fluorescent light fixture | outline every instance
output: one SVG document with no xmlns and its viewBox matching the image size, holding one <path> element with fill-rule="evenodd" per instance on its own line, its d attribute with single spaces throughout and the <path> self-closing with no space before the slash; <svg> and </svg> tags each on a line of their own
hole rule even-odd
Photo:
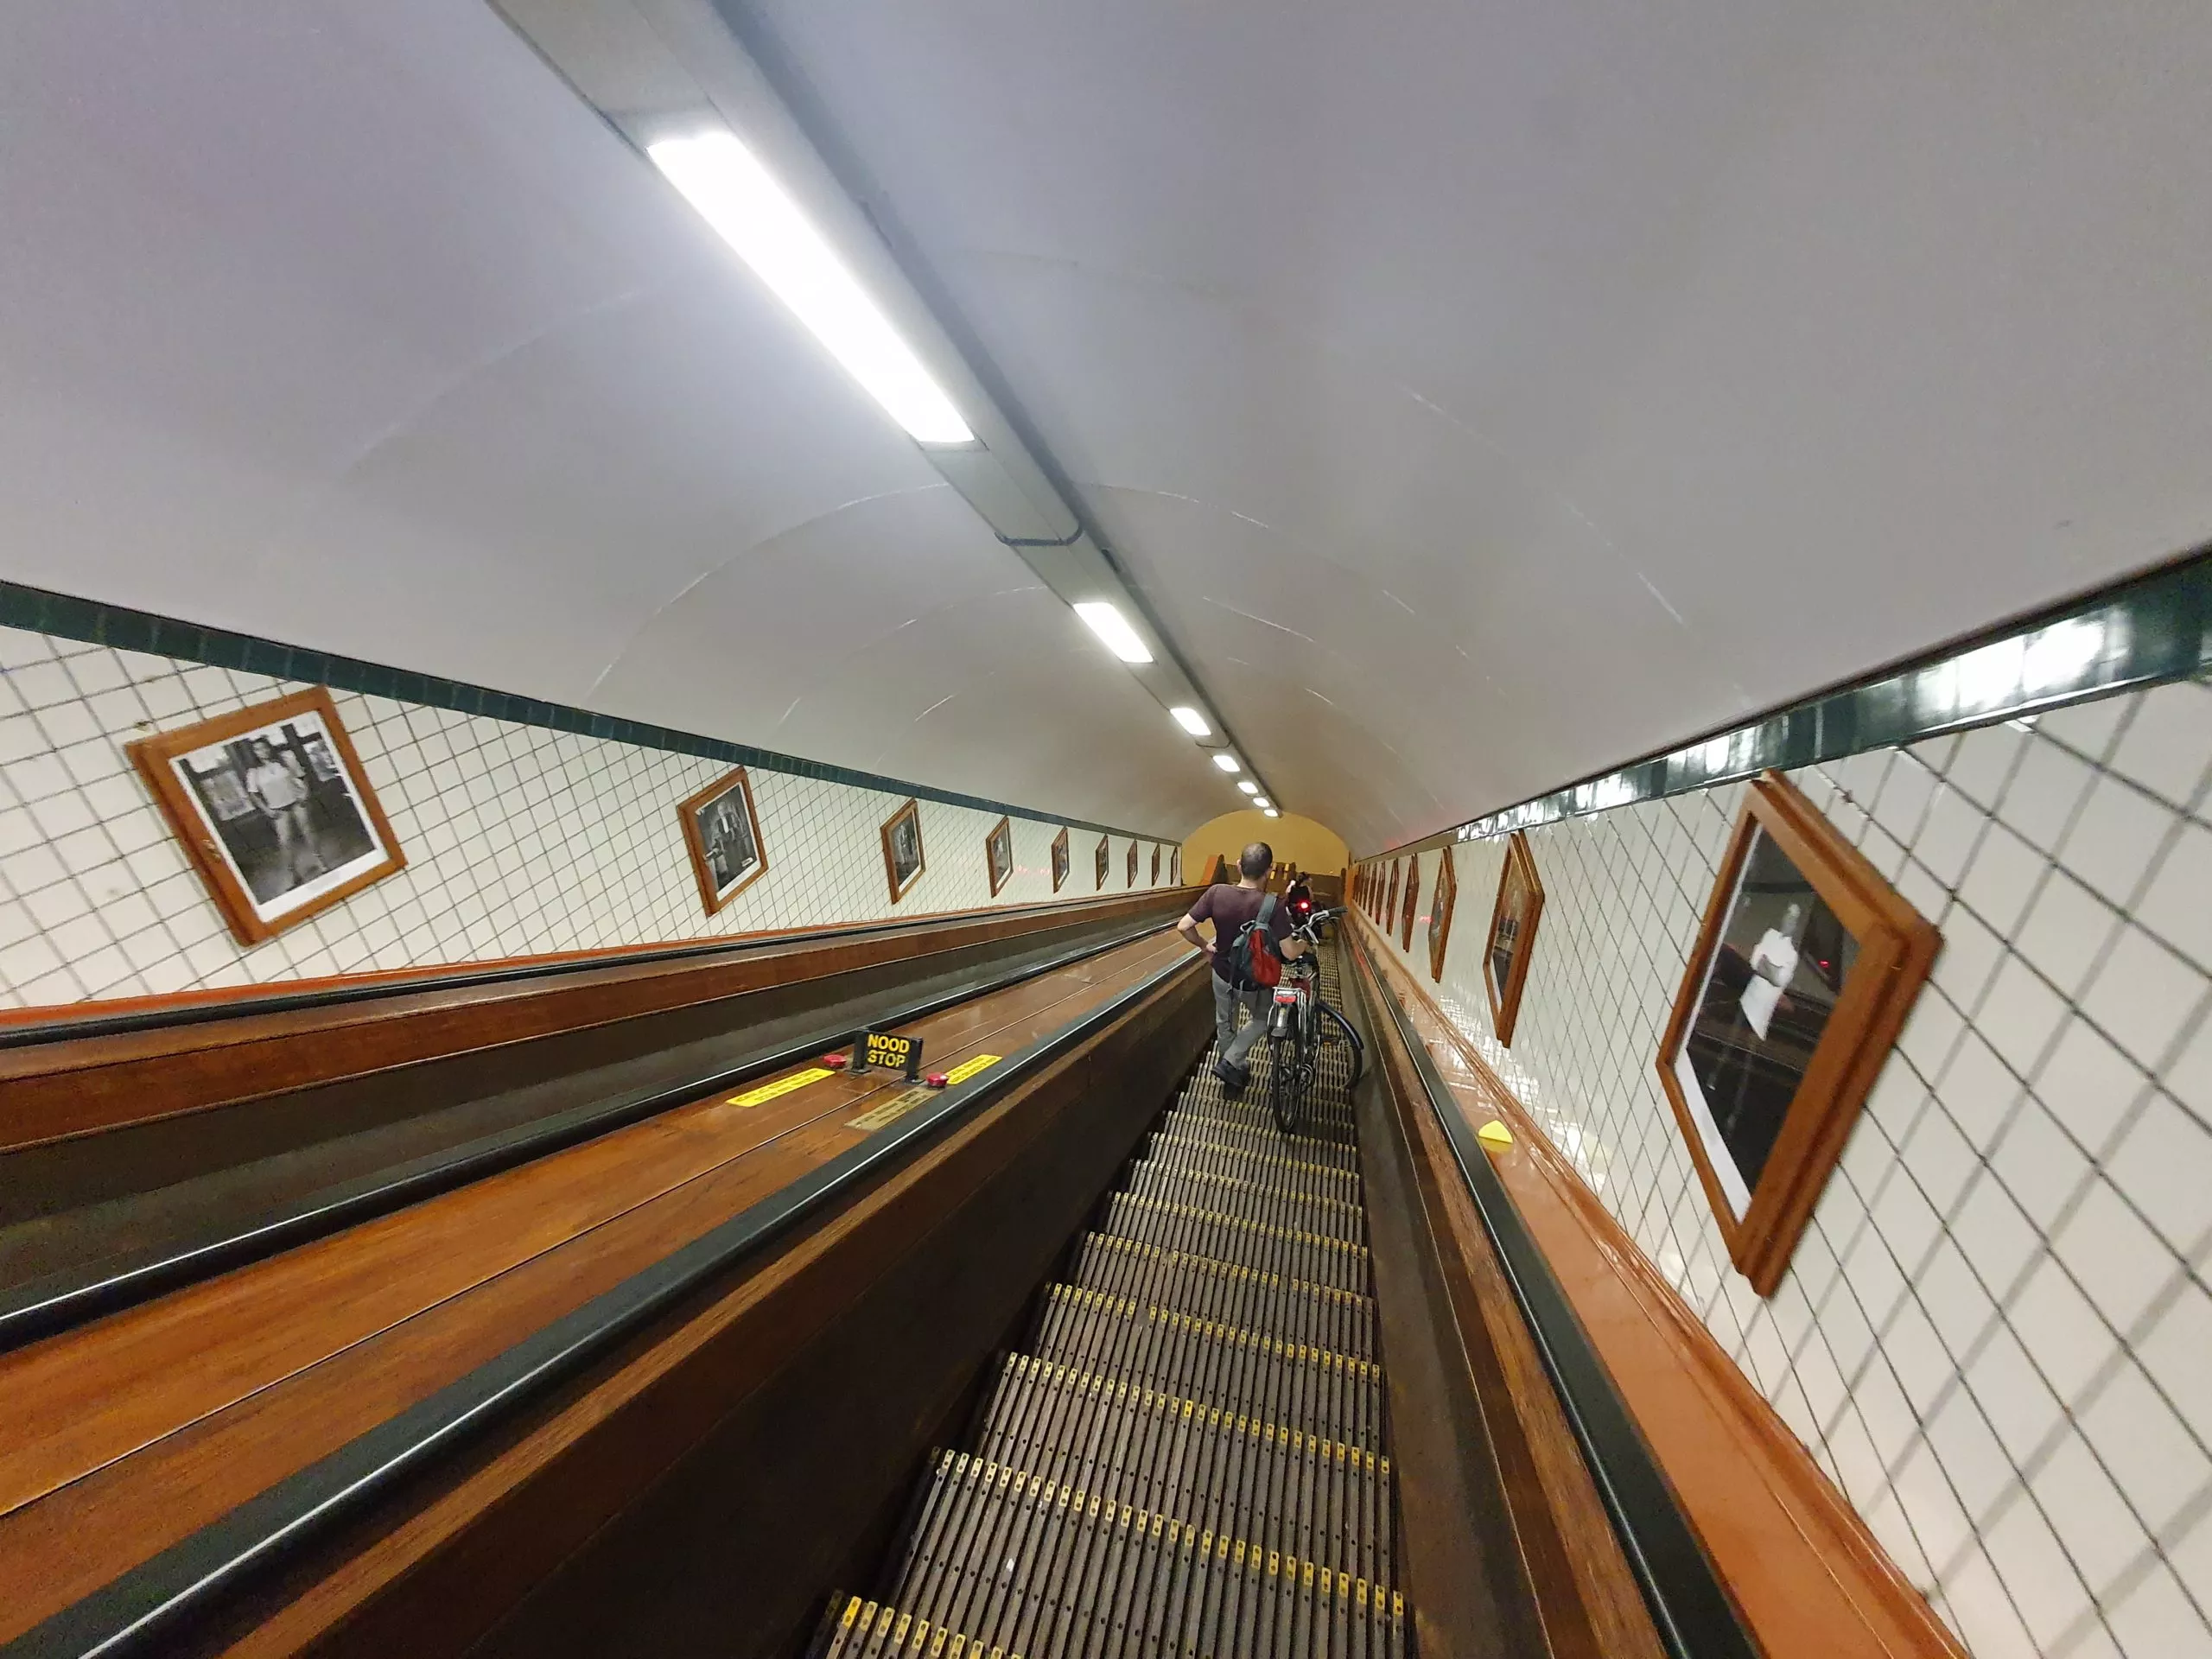
<svg viewBox="0 0 2212 1659">
<path fill-rule="evenodd" d="M 1250 779 L 1239 780 L 1237 786 L 1241 791 L 1248 795 L 1255 796 L 1259 793 L 1259 785 Z"/>
<path fill-rule="evenodd" d="M 1279 811 L 1271 806 L 1263 810 L 1263 816 L 1269 818 L 1275 818 L 1280 817 Z"/>
<path fill-rule="evenodd" d="M 1119 659 L 1128 664 L 1147 664 L 1154 660 L 1148 648 L 1116 605 L 1106 601 L 1077 602 L 1072 608 Z"/>
<path fill-rule="evenodd" d="M 975 435 L 948 397 L 796 202 L 732 132 L 712 130 L 649 144 L 646 153 L 672 184 L 842 364 L 918 442 L 939 445 L 971 443 Z"/>
<path fill-rule="evenodd" d="M 1272 810 L 1272 804 L 1267 798 L 1260 797 L 1255 798 L 1254 804 L 1264 810 Z"/>
<path fill-rule="evenodd" d="M 1213 757 L 1213 763 L 1225 772 L 1235 774 L 1242 769 L 1239 762 L 1234 756 L 1225 753 L 1216 753 Z"/>
<path fill-rule="evenodd" d="M 1202 715 L 1196 709 L 1185 706 L 1170 709 L 1171 715 L 1184 729 L 1193 736 L 1205 737 L 1211 734 L 1211 728 Z"/>
</svg>

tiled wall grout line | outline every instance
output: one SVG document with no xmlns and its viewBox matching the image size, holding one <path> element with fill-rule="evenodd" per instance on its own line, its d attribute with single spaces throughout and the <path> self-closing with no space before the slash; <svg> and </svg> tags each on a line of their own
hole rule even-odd
<svg viewBox="0 0 2212 1659">
<path fill-rule="evenodd" d="M 2188 681 L 1804 768 L 1797 785 L 1948 937 L 1939 960 L 1777 1294 L 1763 1304 L 1731 1268 L 1655 1074 L 1656 1050 L 1743 786 L 1653 798 L 1529 831 L 1547 897 L 1513 1048 L 1491 1035 L 1479 961 L 1503 849 L 1484 840 L 1453 846 L 1460 894 L 1439 1002 L 1845 1491 L 1907 1573 L 1978 1656 L 2150 1659 L 2212 1653 L 2212 685 Z M 1408 964 L 1427 982 L 1426 928 L 1417 928 Z M 1421 854 L 1422 893 L 1433 892 L 1437 852 Z"/>
<path fill-rule="evenodd" d="M 894 908 L 883 881 L 878 828 L 904 796 L 808 773 L 751 768 L 770 868 L 715 918 L 704 915 L 680 837 L 676 804 L 729 768 L 728 760 L 341 690 L 334 702 L 410 861 L 406 869 L 270 941 L 238 949 L 124 754 L 124 743 L 301 689 L 296 681 L 0 628 L 0 1007 L 46 1005 L 569 950 L 708 938 L 738 932 L 1052 899 L 1048 848 L 1059 823 L 1013 815 L 1016 868 L 995 901 L 989 893 L 982 839 L 1000 812 L 925 796 L 921 800 L 926 865 L 914 888 Z M 1077 867 L 1062 899 L 1090 895 L 1087 851 L 1096 834 L 1076 827 Z M 1129 837 L 1114 835 L 1107 893 L 1122 892 Z M 1141 853 L 1137 887 L 1148 885 L 1149 866 Z"/>
</svg>

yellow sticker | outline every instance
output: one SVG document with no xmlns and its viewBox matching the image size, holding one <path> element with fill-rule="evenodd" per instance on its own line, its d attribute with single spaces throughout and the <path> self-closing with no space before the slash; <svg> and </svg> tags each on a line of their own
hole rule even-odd
<svg viewBox="0 0 2212 1659">
<path fill-rule="evenodd" d="M 755 1107 L 834 1074 L 830 1070 L 817 1067 L 798 1071 L 728 1099 L 726 1103 L 741 1108 Z"/>
<path fill-rule="evenodd" d="M 937 1098 L 939 1092 L 926 1086 L 916 1086 L 902 1092 L 887 1103 L 850 1121 L 846 1127 L 871 1131 L 883 1128 L 918 1107 Z"/>
<path fill-rule="evenodd" d="M 948 1085 L 957 1085 L 998 1062 L 1001 1057 L 989 1054 L 979 1054 L 960 1064 L 946 1074 Z"/>
</svg>

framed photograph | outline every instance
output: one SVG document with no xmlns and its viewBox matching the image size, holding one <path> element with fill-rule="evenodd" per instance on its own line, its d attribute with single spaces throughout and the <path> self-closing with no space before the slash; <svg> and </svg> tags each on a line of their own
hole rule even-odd
<svg viewBox="0 0 2212 1659">
<path fill-rule="evenodd" d="M 1110 836 L 1101 836 L 1095 851 L 1095 890 L 1103 890 L 1109 866 Z"/>
<path fill-rule="evenodd" d="M 1069 830 L 1063 825 L 1052 844 L 1051 853 L 1052 890 L 1056 894 L 1066 881 L 1071 872 L 1071 861 Z"/>
<path fill-rule="evenodd" d="M 990 894 L 995 899 L 1010 878 L 1014 866 L 1013 838 L 1009 817 L 1002 817 L 987 835 L 985 848 Z"/>
<path fill-rule="evenodd" d="M 1134 888 L 1139 861 L 1138 848 L 1133 839 L 1128 850 L 1126 864 L 1125 887 Z"/>
<path fill-rule="evenodd" d="M 1420 874 L 1419 855 L 1415 855 L 1408 859 L 1406 879 L 1399 918 L 1400 944 L 1402 950 L 1410 951 L 1412 937 L 1418 908 Z"/>
<path fill-rule="evenodd" d="M 681 803 L 678 811 L 683 834 L 706 914 L 713 915 L 762 874 L 767 868 L 747 771 L 738 767 Z"/>
<path fill-rule="evenodd" d="M 1163 849 L 1160 843 L 1154 843 L 1152 849 L 1150 873 L 1148 886 L 1155 887 L 1160 885 L 1161 870 Z"/>
<path fill-rule="evenodd" d="M 1504 860 L 1483 957 L 1483 975 L 1497 1041 L 1510 1047 L 1545 897 L 1525 834 L 1516 831 L 1508 837 Z"/>
<path fill-rule="evenodd" d="M 880 826 L 880 837 L 891 902 L 898 903 L 925 868 L 918 800 L 911 798 Z"/>
<path fill-rule="evenodd" d="M 1390 867 L 1387 892 L 1380 908 L 1377 923 L 1388 933 L 1396 909 L 1402 874 L 1402 861 L 1394 860 Z"/>
<path fill-rule="evenodd" d="M 1732 836 L 1657 1057 L 1658 1071 L 1735 1264 L 1762 1296 L 1776 1288 L 1859 1110 L 1940 948 L 1941 936 L 1780 773 L 1769 772 L 1752 784 Z"/>
<path fill-rule="evenodd" d="M 126 748 L 240 944 L 251 946 L 283 932 L 404 867 L 405 861 L 325 688 L 315 688 L 192 726 L 132 742 Z"/>
<path fill-rule="evenodd" d="M 1441 982 L 1452 911 L 1456 902 L 1456 875 L 1452 849 L 1448 845 L 1440 850 L 1440 862 L 1431 900 L 1427 942 L 1432 982 Z"/>
<path fill-rule="evenodd" d="M 1170 886 L 1181 886 L 1183 880 L 1181 874 L 1181 846 L 1178 844 L 1170 849 Z"/>
</svg>

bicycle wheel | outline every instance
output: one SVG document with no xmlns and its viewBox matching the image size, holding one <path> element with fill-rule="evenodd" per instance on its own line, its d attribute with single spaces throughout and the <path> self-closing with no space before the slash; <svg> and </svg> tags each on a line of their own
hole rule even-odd
<svg viewBox="0 0 2212 1659">
<path fill-rule="evenodd" d="M 1270 1038 L 1268 1044 L 1269 1074 L 1268 1097 L 1270 1109 L 1280 1132 L 1287 1137 L 1295 1132 L 1295 1058 L 1296 1042 L 1294 1037 L 1287 1039 Z"/>
<path fill-rule="evenodd" d="M 1349 1043 L 1353 1054 L 1352 1073 L 1346 1087 L 1357 1086 L 1363 1072 L 1364 1048 L 1362 1038 L 1340 1013 L 1332 1006 L 1324 1001 L 1317 1003 L 1319 1007 L 1339 1028 Z"/>
</svg>

